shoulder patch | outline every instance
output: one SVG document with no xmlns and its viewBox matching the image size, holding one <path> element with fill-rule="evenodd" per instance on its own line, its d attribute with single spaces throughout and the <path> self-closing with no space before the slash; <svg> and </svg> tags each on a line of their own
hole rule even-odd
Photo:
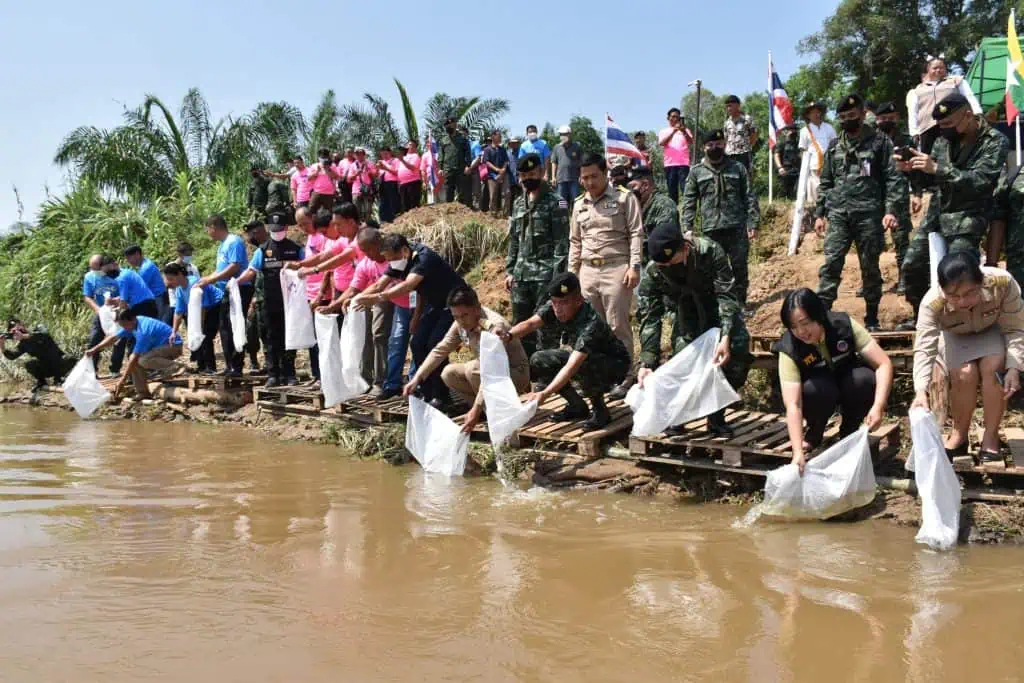
<svg viewBox="0 0 1024 683">
<path fill-rule="evenodd" d="M 617 189 L 620 194 L 631 194 L 631 192 L 627 187 L 619 186 L 618 185 Z"/>
<path fill-rule="evenodd" d="M 935 313 L 940 313 L 944 310 L 945 304 L 945 300 L 944 296 L 939 295 L 934 300 L 927 304 L 928 308 L 929 308 Z"/>
<path fill-rule="evenodd" d="M 1008 288 L 1013 277 L 1008 274 L 996 274 L 986 275 L 985 280 L 985 284 L 998 288 Z"/>
</svg>

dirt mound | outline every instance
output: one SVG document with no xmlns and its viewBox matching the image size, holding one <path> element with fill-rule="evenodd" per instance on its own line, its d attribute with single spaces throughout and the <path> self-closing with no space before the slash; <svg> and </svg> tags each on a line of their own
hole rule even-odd
<svg viewBox="0 0 1024 683">
<path fill-rule="evenodd" d="M 467 282 L 475 289 L 482 304 L 500 314 L 510 321 L 512 313 L 509 293 L 504 284 L 506 275 L 504 258 L 494 257 L 485 260 L 467 276 Z"/>
<path fill-rule="evenodd" d="M 763 259 L 751 265 L 748 305 L 754 312 L 746 324 L 752 334 L 777 335 L 782 331 L 779 315 L 782 301 L 788 292 L 800 287 L 818 288 L 818 270 L 824 261 L 821 239 L 814 233 L 805 234 L 796 256 L 788 257 L 786 244 L 792 212 L 791 207 L 772 215 L 772 220 L 763 226 L 757 242 L 768 242 L 768 252 Z M 898 271 L 891 241 L 887 237 L 887 246 L 880 259 L 884 294 L 880 305 L 879 316 L 882 328 L 890 329 L 912 315 L 912 309 L 903 297 L 888 292 L 898 282 Z M 865 314 L 865 301 L 855 296 L 855 292 L 861 285 L 861 274 L 856 251 L 853 247 L 847 257 L 834 310 L 845 312 L 862 321 Z"/>
<path fill-rule="evenodd" d="M 414 232 L 421 226 L 445 222 L 454 225 L 459 225 L 472 222 L 478 223 L 486 226 L 506 230 L 508 222 L 506 218 L 495 218 L 488 213 L 472 210 L 459 203 L 445 203 L 420 207 L 405 213 L 400 216 L 391 224 L 401 232 Z"/>
</svg>

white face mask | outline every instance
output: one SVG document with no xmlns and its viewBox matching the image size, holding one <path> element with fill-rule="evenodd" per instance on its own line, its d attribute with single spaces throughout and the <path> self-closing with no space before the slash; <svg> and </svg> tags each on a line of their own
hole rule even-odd
<svg viewBox="0 0 1024 683">
<path fill-rule="evenodd" d="M 183 256 L 182 259 L 185 264 L 191 264 L 192 262 L 192 256 Z"/>
<path fill-rule="evenodd" d="M 270 234 L 273 241 L 277 242 L 281 241 L 285 239 L 287 235 L 286 231 L 282 230 L 283 231 L 271 232 Z"/>
<path fill-rule="evenodd" d="M 538 137 L 538 133 L 530 132 L 527 137 L 531 142 L 536 141 Z"/>
<path fill-rule="evenodd" d="M 403 271 L 408 263 L 408 259 L 401 259 L 399 260 L 389 261 L 389 266 L 393 269 L 397 271 Z"/>
</svg>

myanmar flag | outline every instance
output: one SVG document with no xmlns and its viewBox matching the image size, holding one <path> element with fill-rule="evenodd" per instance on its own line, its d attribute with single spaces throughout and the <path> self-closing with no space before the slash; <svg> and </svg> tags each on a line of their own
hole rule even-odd
<svg viewBox="0 0 1024 683">
<path fill-rule="evenodd" d="M 1011 10 L 1008 23 L 1007 34 L 1008 55 L 1005 94 L 1005 102 L 1008 122 L 1015 120 L 1020 111 L 1024 110 L 1024 72 L 1022 72 L 1022 64 L 1024 60 L 1015 28 L 1015 12 Z"/>
</svg>

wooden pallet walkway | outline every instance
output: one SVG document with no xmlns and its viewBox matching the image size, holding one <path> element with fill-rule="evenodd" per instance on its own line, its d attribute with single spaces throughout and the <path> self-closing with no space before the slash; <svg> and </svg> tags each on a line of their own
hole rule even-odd
<svg viewBox="0 0 1024 683">
<path fill-rule="evenodd" d="M 594 458 L 602 455 L 604 446 L 610 442 L 626 437 L 632 426 L 632 411 L 622 400 L 609 402 L 608 406 L 612 421 L 602 429 L 584 432 L 582 425 L 586 419 L 571 421 L 555 421 L 550 418 L 554 413 L 565 408 L 567 402 L 560 396 L 552 396 L 539 407 L 534 418 L 518 431 L 520 445 L 541 448 L 574 450 L 583 456 Z"/>
<path fill-rule="evenodd" d="M 186 388 L 193 391 L 205 389 L 221 391 L 249 391 L 262 384 L 266 381 L 266 375 L 259 375 L 255 376 L 247 375 L 230 378 L 220 374 L 213 375 L 209 374 L 179 374 L 159 381 L 167 386 Z"/>
<path fill-rule="evenodd" d="M 791 459 L 791 447 L 784 415 L 738 410 L 726 410 L 726 423 L 735 430 L 731 438 L 718 437 L 708 432 L 706 418 L 685 424 L 686 431 L 679 436 L 629 437 L 630 456 L 639 461 L 766 476 L 768 472 Z M 876 464 L 893 457 L 900 448 L 901 421 L 884 425 L 870 435 Z M 833 443 L 838 435 L 838 417 L 826 429 L 824 442 L 814 453 L 820 453 Z"/>
</svg>

